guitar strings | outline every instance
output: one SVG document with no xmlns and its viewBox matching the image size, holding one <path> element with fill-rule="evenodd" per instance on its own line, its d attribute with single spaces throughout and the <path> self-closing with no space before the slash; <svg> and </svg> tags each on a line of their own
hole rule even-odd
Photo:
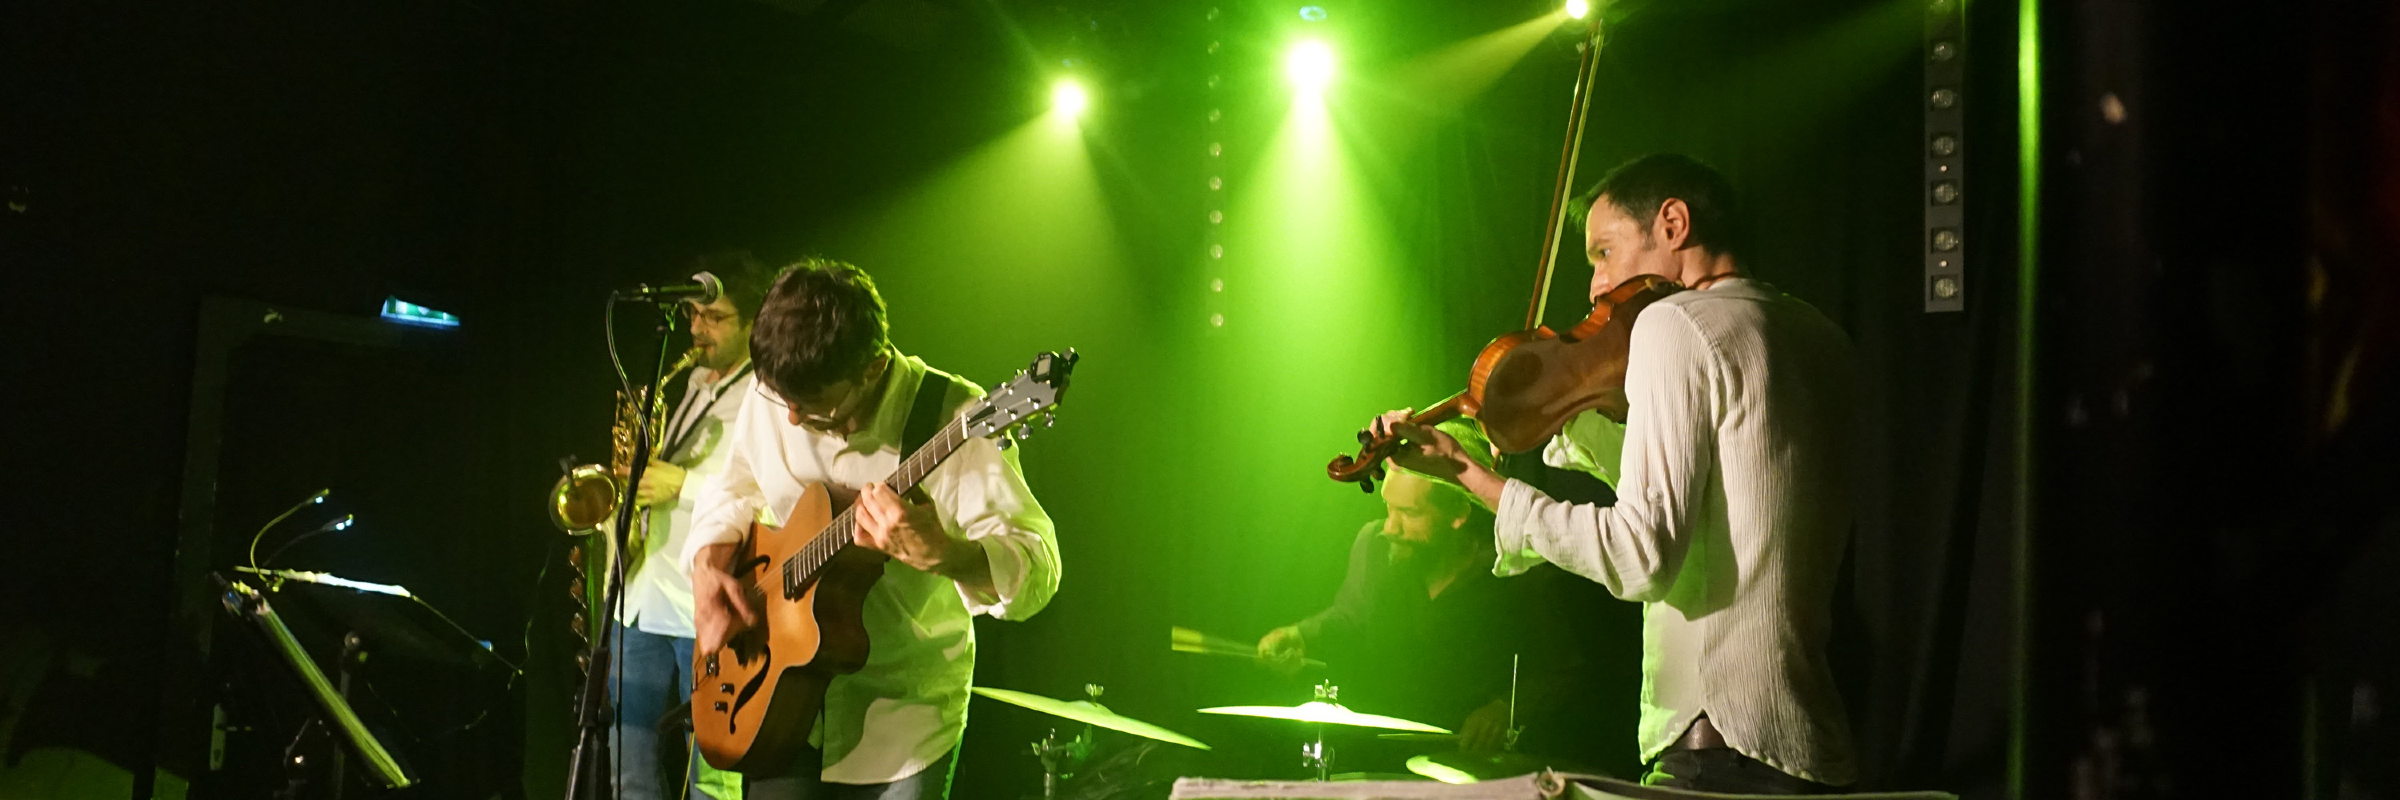
<svg viewBox="0 0 2400 800">
<path fill-rule="evenodd" d="M 811 542 L 780 565 L 787 592 L 806 585 L 839 550 L 854 540 L 855 518 L 855 504 L 836 515 Z M 932 440 L 905 459 L 883 483 L 898 493 L 903 485 L 912 488 L 930 474 L 931 470 L 965 442 L 964 419 L 959 418 L 946 425 Z M 763 580 L 742 582 L 746 592 L 762 592 L 767 583 Z"/>
</svg>

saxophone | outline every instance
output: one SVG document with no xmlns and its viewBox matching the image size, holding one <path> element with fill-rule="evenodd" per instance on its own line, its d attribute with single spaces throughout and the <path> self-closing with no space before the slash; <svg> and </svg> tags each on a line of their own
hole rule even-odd
<svg viewBox="0 0 2400 800">
<path fill-rule="evenodd" d="M 563 531 L 576 535 L 592 533 L 614 517 L 624 488 L 615 475 L 630 470 L 636 445 L 635 428 L 646 415 L 652 421 L 647 435 L 654 448 L 653 459 L 661 455 L 654 450 L 662 444 L 666 421 L 663 414 L 663 396 L 649 399 L 647 410 L 638 400 L 619 390 L 610 436 L 612 457 L 609 465 L 585 464 L 569 468 L 552 490 L 550 512 L 552 522 Z M 687 351 L 669 370 L 660 383 L 662 387 L 696 363 L 697 351 Z M 643 517 L 637 514 L 635 525 L 644 526 Z"/>
<path fill-rule="evenodd" d="M 644 402 L 619 390 L 610 434 L 611 460 L 607 466 L 594 463 L 570 467 L 552 489 L 549 510 L 551 521 L 561 530 L 582 540 L 568 554 L 573 574 L 569 590 L 578 608 L 569 625 L 579 639 L 578 666 L 588 668 L 586 654 L 592 619 L 611 620 L 610 610 L 593 607 L 608 576 L 614 571 L 613 541 L 607 536 L 588 536 L 614 521 L 625 486 L 616 475 L 627 472 L 634 463 L 637 427 L 646 415 L 651 421 L 647 432 L 654 459 L 661 457 L 666 421 L 663 412 L 663 393 Z M 624 564 L 629 578 L 646 549 L 649 517 L 637 508 L 627 540 L 631 560 Z M 696 364 L 698 350 L 690 350 L 674 363 L 659 383 L 661 388 Z"/>
</svg>

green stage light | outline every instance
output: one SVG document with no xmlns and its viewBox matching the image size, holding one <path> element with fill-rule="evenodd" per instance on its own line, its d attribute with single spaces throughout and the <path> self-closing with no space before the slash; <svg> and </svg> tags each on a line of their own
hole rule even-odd
<svg viewBox="0 0 2400 800">
<path fill-rule="evenodd" d="M 1052 91 L 1052 113 L 1063 118 L 1072 119 L 1080 117 L 1088 107 L 1090 100 L 1088 93 L 1079 81 L 1071 78 L 1058 80 Z"/>
<path fill-rule="evenodd" d="M 1294 46 L 1286 58 L 1287 75 L 1299 90 L 1312 93 L 1321 91 L 1332 82 L 1335 69 L 1335 56 L 1330 46 L 1319 40 L 1305 40 Z"/>
<path fill-rule="evenodd" d="M 1573 19 L 1583 19 L 1589 14 L 1589 5 L 1587 0 L 1567 0 L 1564 9 L 1567 16 Z"/>
</svg>

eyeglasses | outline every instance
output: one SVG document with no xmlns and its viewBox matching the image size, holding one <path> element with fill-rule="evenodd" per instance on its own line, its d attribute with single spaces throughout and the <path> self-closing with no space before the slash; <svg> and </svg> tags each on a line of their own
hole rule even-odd
<svg viewBox="0 0 2400 800">
<path fill-rule="evenodd" d="M 842 394 L 839 399 L 829 403 L 796 403 L 768 386 L 766 380 L 755 381 L 752 389 L 788 411 L 797 411 L 804 424 L 824 430 L 831 430 L 855 417 L 865 400 L 872 394 L 869 390 L 883 380 L 891 366 L 892 355 L 887 351 L 872 360 L 864 374 L 828 385 L 817 390 L 817 394 L 826 395 L 838 387 Z M 828 408 L 824 414 L 816 413 L 816 408 Z"/>
<path fill-rule="evenodd" d="M 739 313 L 717 309 L 707 309 L 692 303 L 686 303 L 685 306 L 694 322 L 706 322 L 713 326 L 723 327 L 732 325 L 739 321 Z"/>
<path fill-rule="evenodd" d="M 862 388 L 863 382 L 852 380 L 834 384 L 842 390 L 841 400 L 828 404 L 826 412 L 819 413 L 817 404 L 797 404 L 765 385 L 763 381 L 753 383 L 753 390 L 777 405 L 798 413 L 804 425 L 822 430 L 832 430 L 853 417 L 867 394 Z"/>
</svg>

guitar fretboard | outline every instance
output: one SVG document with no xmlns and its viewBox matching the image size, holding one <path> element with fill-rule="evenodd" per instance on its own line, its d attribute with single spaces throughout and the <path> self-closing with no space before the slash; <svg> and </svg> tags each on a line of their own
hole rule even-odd
<svg viewBox="0 0 2400 800">
<path fill-rule="evenodd" d="M 842 548 L 854 542 L 856 502 L 832 519 L 817 537 L 781 565 L 785 596 L 796 595 Z M 904 494 L 917 486 L 967 440 L 963 419 L 953 419 L 927 442 L 903 460 L 894 473 L 881 482 L 897 494 Z"/>
</svg>

